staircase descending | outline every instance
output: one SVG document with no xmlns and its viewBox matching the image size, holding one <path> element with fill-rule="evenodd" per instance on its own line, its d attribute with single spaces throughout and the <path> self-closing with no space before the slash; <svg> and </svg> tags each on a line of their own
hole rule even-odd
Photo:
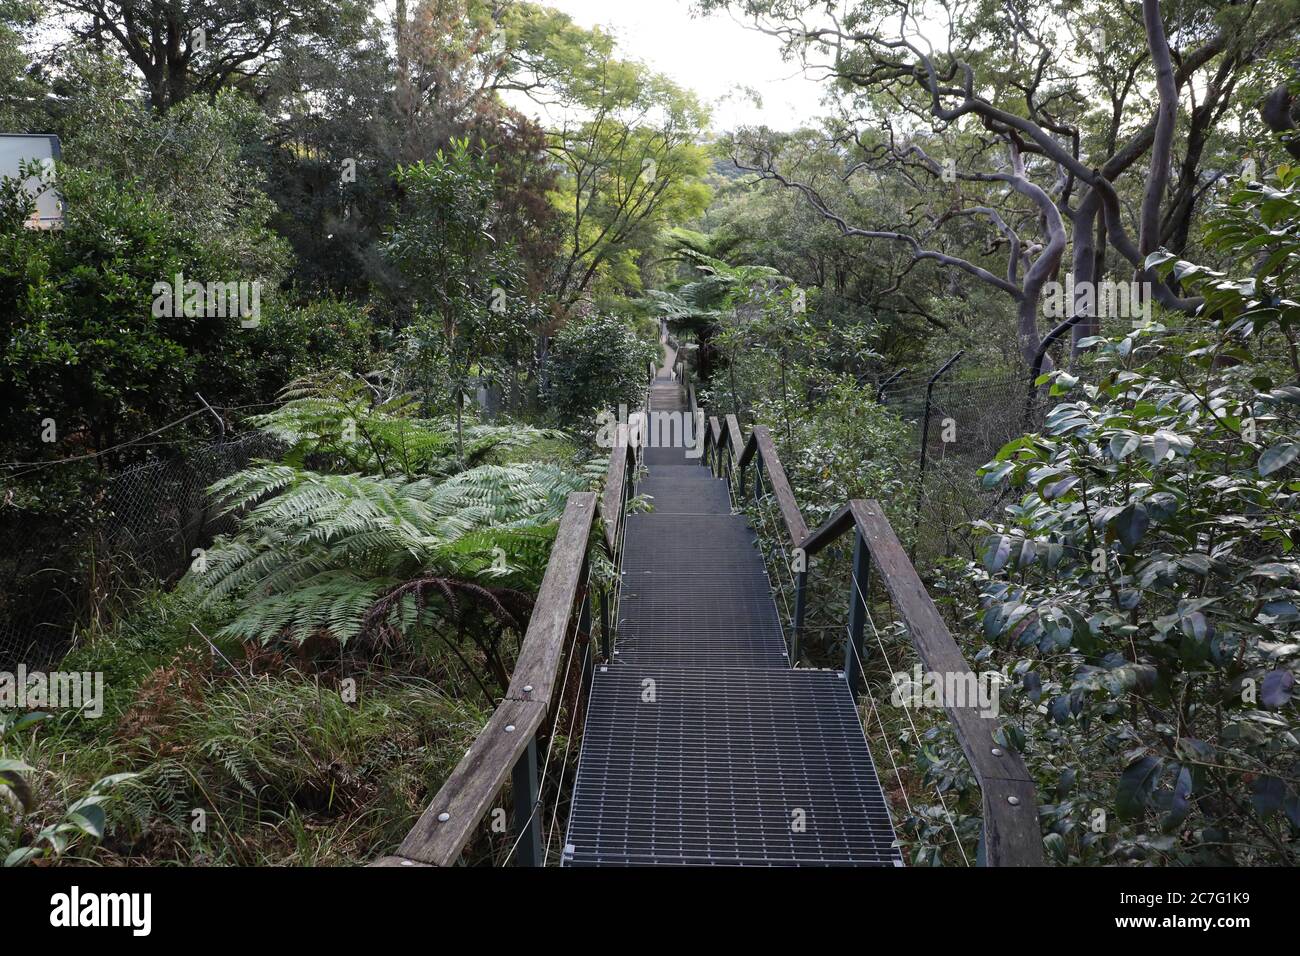
<svg viewBox="0 0 1300 956">
<path fill-rule="evenodd" d="M 709 865 L 740 866 L 902 865 L 887 807 L 849 689 L 841 672 L 791 669 L 785 639 L 755 535 L 744 516 L 733 514 L 727 485 L 681 448 L 646 448 L 643 454 L 648 473 L 635 490 L 653 498 L 654 512 L 626 517 L 616 643 L 611 661 L 594 673 L 564 855 L 567 866 Z M 662 371 L 651 386 L 650 411 L 686 411 L 682 388 Z"/>
</svg>

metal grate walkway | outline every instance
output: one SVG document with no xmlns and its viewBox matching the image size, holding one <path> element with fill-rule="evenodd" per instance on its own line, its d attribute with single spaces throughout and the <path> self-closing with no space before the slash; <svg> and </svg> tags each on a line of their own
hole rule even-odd
<svg viewBox="0 0 1300 956">
<path fill-rule="evenodd" d="M 594 675 L 563 860 L 568 866 L 801 866 L 902 865 L 889 814 L 851 695 L 840 672 L 790 669 L 785 638 L 755 535 L 745 516 L 732 514 L 727 486 L 681 448 L 646 448 L 643 455 L 648 472 L 635 491 L 652 498 L 654 512 L 627 517 L 618 608 L 617 641 L 612 660 Z M 682 389 L 662 371 L 651 387 L 650 410 L 686 412 Z"/>
</svg>

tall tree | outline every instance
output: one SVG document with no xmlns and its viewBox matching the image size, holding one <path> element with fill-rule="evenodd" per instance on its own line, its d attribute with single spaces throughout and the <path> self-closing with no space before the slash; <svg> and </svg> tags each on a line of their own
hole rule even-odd
<svg viewBox="0 0 1300 956">
<path fill-rule="evenodd" d="M 1007 295 L 1016 307 L 1018 348 L 1028 362 L 1041 344 L 1042 292 L 1068 262 L 1081 297 L 1070 305 L 1077 341 L 1096 330 L 1096 310 L 1082 292 L 1101 276 L 1107 248 L 1114 250 L 1163 305 L 1190 310 L 1198 304 L 1144 270 L 1146 253 L 1162 245 L 1186 243 L 1193 207 L 1203 193 L 1206 144 L 1250 62 L 1288 37 L 1296 8 L 1292 0 L 1274 5 L 1216 0 L 1179 4 L 1170 18 L 1157 0 L 1134 6 L 1103 0 L 1061 0 L 1049 4 L 857 0 L 843 8 L 796 0 L 702 0 L 702 7 L 735 6 L 750 14 L 759 28 L 781 38 L 790 54 L 827 73 L 843 92 L 841 125 L 834 131 L 844 149 L 839 177 L 890 174 L 905 200 L 892 220 L 859 224 L 826 201 L 819 184 L 780 167 L 774 150 L 760 136 L 741 140 L 736 161 L 760 175 L 798 190 L 846 236 L 901 244 L 906 250 L 904 274 L 922 262 L 935 262 Z M 942 226 L 981 221 L 991 246 L 1005 251 L 1004 267 L 950 250 L 934 238 Z M 1148 174 L 1139 186 L 1120 179 L 1143 166 Z M 1171 185 L 1169 171 L 1181 152 L 1180 168 Z"/>
<path fill-rule="evenodd" d="M 561 309 L 570 308 L 591 291 L 593 282 L 603 274 L 618 274 L 624 286 L 637 287 L 633 274 L 637 256 L 655 245 L 664 228 L 690 219 L 704 209 L 710 193 L 702 178 L 709 167 L 700 140 L 709 118 L 693 95 L 640 64 L 616 60 L 608 38 L 598 34 L 580 62 L 573 62 L 567 89 L 577 110 L 564 118 L 550 134 L 549 149 L 565 170 L 557 199 L 566 221 L 566 236 L 555 285 Z"/>
<path fill-rule="evenodd" d="M 151 106 L 163 112 L 195 93 L 211 96 L 229 85 L 260 89 L 277 63 L 293 49 L 308 50 L 320 57 L 330 57 L 337 43 L 352 40 L 368 16 L 368 5 L 358 0 L 260 0 L 256 4 L 238 0 L 52 0 L 51 5 L 70 34 L 79 42 L 92 44 L 99 49 L 114 49 L 135 66 L 141 77 Z"/>
</svg>

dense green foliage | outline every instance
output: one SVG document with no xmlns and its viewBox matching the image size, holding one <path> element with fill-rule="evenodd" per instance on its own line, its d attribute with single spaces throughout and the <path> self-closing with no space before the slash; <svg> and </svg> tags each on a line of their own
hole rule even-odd
<svg viewBox="0 0 1300 956">
<path fill-rule="evenodd" d="M 596 313 L 577 317 L 555 335 L 548 383 L 544 393 L 548 405 L 560 421 L 580 434 L 589 436 L 595 432 L 595 417 L 602 412 L 616 413 L 620 405 L 632 410 L 643 404 L 650 364 L 659 358 L 659 344 L 640 336 L 626 321 L 610 315 Z"/>
<path fill-rule="evenodd" d="M 1298 312 L 1286 292 L 1300 263 L 1300 245 L 1283 224 L 1300 221 L 1292 170 L 1281 169 L 1277 187 L 1245 187 L 1207 233 L 1226 253 L 1249 252 L 1256 275 L 1242 282 L 1161 256 L 1187 287 L 1204 289 L 1212 318 L 1173 335 L 1157 324 L 1098 344 L 1088 381 L 1056 373 L 1052 391 L 1064 400 L 1049 413 L 1042 433 L 1011 442 L 985 470 L 985 482 L 1008 481 L 1024 495 L 993 532 L 978 581 L 982 582 L 982 634 L 995 645 L 1027 656 L 1010 665 L 1029 701 L 1016 743 L 1061 775 L 1060 801 L 1048 808 L 1049 845 L 1060 861 L 1126 858 L 1212 862 L 1295 861 L 1288 828 L 1300 828 L 1300 755 L 1295 746 L 1294 688 L 1300 611 L 1300 569 L 1292 555 L 1300 540 L 1297 421 L 1300 387 L 1287 381 L 1296 369 L 1268 359 L 1267 342 L 1292 344 Z M 1093 826 L 1097 811 L 1117 817 L 1118 825 Z"/>
<path fill-rule="evenodd" d="M 106 699 L 101 719 L 62 714 L 9 730 L 3 735 L 4 759 L 19 759 L 32 770 L 21 772 L 30 794 L 29 807 L 11 815 L 12 803 L 0 806 L 0 856 L 51 848 L 35 839 L 43 830 L 72 823 L 81 829 L 62 831 L 64 860 L 105 863 L 248 865 L 268 864 L 333 865 L 362 862 L 401 837 L 482 724 L 483 717 L 455 672 L 407 667 L 402 675 L 383 669 L 321 667 L 271 652 L 245 653 L 239 643 L 214 636 L 229 608 L 201 606 L 186 592 L 146 595 L 137 611 L 94 644 L 75 650 L 64 667 L 105 674 Z M 74 817 L 73 809 L 98 783 L 109 799 L 93 801 L 103 810 Z M 349 677 L 355 686 L 350 704 L 342 690 Z"/>
</svg>

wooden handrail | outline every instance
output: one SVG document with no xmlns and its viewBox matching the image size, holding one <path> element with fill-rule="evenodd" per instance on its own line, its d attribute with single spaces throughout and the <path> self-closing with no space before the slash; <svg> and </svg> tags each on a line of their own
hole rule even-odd
<svg viewBox="0 0 1300 956">
<path fill-rule="evenodd" d="M 537 736 L 552 709 L 560 704 L 555 690 L 569 625 L 588 576 L 588 550 L 597 504 L 594 492 L 570 494 L 506 695 L 473 744 L 395 852 L 372 866 L 451 866 L 459 858 L 508 777 L 514 775 L 516 826 L 531 827 L 536 838 Z M 852 500 L 810 535 L 803 520 L 767 428 L 756 426 L 740 457 L 741 485 L 745 464 L 757 456 L 778 501 L 791 540 L 811 558 L 851 528 L 856 529 L 855 592 L 850 597 L 850 646 L 846 650 L 846 678 L 850 670 L 848 653 L 861 644 L 867 571 L 876 567 L 909 633 L 920 660 L 929 672 L 963 676 L 972 672 L 877 501 Z M 1042 865 L 1036 789 L 1019 754 L 995 742 L 996 718 L 981 713 L 975 704 L 945 701 L 945 708 L 983 795 L 984 854 L 988 865 Z M 606 542 L 614 552 L 629 464 L 636 459 L 623 427 L 606 475 L 609 480 L 600 507 L 608 517 L 612 502 L 615 533 L 606 526 Z M 734 415 L 728 415 L 725 436 L 712 417 L 708 435 L 728 446 L 734 457 L 740 429 Z M 795 620 L 795 648 L 802 622 L 807 569 L 798 572 Z M 529 855 L 540 864 L 540 840 Z"/>
<path fill-rule="evenodd" d="M 757 455 L 761 467 L 766 474 L 773 493 L 776 498 L 792 547 L 798 547 L 809 532 L 795 500 L 791 487 L 768 429 L 763 426 L 755 426 L 739 460 L 738 473 L 743 487 L 745 470 L 749 462 Z"/>
<path fill-rule="evenodd" d="M 967 702 L 962 706 L 945 700 L 945 708 L 970 767 L 982 790 L 985 858 L 990 866 L 1043 865 L 1042 840 L 1038 822 L 1036 788 L 1019 753 L 996 743 L 997 718 L 981 713 L 976 702 Z M 909 633 L 916 652 L 927 672 L 946 675 L 968 675 L 973 673 L 911 563 L 878 501 L 853 499 L 803 540 L 801 547 L 808 560 L 851 529 L 856 529 L 864 556 L 879 575 Z M 860 641 L 861 635 L 851 626 L 849 640 Z M 850 593 L 851 607 L 864 596 Z"/>
<path fill-rule="evenodd" d="M 615 446 L 611 454 L 601 501 L 601 513 L 606 545 L 611 555 L 616 553 L 618 538 L 626 502 L 626 490 L 631 471 L 636 465 L 636 451 L 628 440 L 627 426 L 619 425 Z"/>
<path fill-rule="evenodd" d="M 574 606 L 585 585 L 588 570 L 587 555 L 596 508 L 596 494 L 582 491 L 569 496 L 505 698 L 396 851 L 396 858 L 386 857 L 374 865 L 415 865 L 450 866 L 456 862 L 512 772 L 518 783 L 521 764 L 535 763 L 536 736 L 551 709 L 558 704 L 556 683 Z M 523 810 L 517 794 L 516 818 Z"/>
<path fill-rule="evenodd" d="M 546 714 L 546 708 L 542 704 L 504 700 L 396 851 L 397 857 L 433 866 L 446 867 L 455 864 L 527 748 L 532 744 Z"/>
<path fill-rule="evenodd" d="M 807 535 L 800 546 L 807 558 L 811 558 L 840 537 L 854 522 L 851 505 L 845 505 L 840 508 L 818 528 Z"/>
<path fill-rule="evenodd" d="M 737 463 L 738 473 L 743 479 L 743 473 L 749 462 L 758 450 L 757 437 L 755 433 L 751 432 L 749 439 L 741 446 L 742 450 Z"/>
<path fill-rule="evenodd" d="M 741 429 L 735 414 L 728 414 L 725 418 L 727 434 L 727 441 L 728 447 L 734 460 L 741 452 L 744 447 L 744 443 Z"/>
<path fill-rule="evenodd" d="M 967 702 L 962 706 L 947 700 L 944 706 L 983 795 L 985 859 L 991 865 L 1031 866 L 1043 864 L 1042 838 L 1038 821 L 1036 788 L 1019 753 L 995 742 L 998 719 L 979 710 L 977 702 Z M 973 674 L 969 666 L 902 547 L 879 503 L 873 500 L 855 500 L 850 503 L 854 523 L 864 541 L 872 561 L 909 632 L 918 656 L 927 672 L 946 675 Z"/>
<path fill-rule="evenodd" d="M 601 515 L 607 552 L 612 559 L 618 555 L 619 536 L 629 495 L 631 484 L 635 477 L 638 459 L 637 445 L 630 440 L 631 419 L 641 416 L 641 433 L 637 438 L 643 445 L 648 436 L 650 400 L 650 392 L 656 372 L 655 365 L 651 363 L 651 376 L 643 396 L 641 409 L 632 413 L 627 424 L 620 424 L 616 431 L 615 445 L 611 452 L 601 502 Z"/>
<path fill-rule="evenodd" d="M 542 703 L 548 706 L 556 703 L 552 696 L 569 621 L 585 577 L 586 558 L 595 512 L 596 495 L 590 492 L 570 494 L 550 555 L 506 695 L 507 699 Z"/>
</svg>

